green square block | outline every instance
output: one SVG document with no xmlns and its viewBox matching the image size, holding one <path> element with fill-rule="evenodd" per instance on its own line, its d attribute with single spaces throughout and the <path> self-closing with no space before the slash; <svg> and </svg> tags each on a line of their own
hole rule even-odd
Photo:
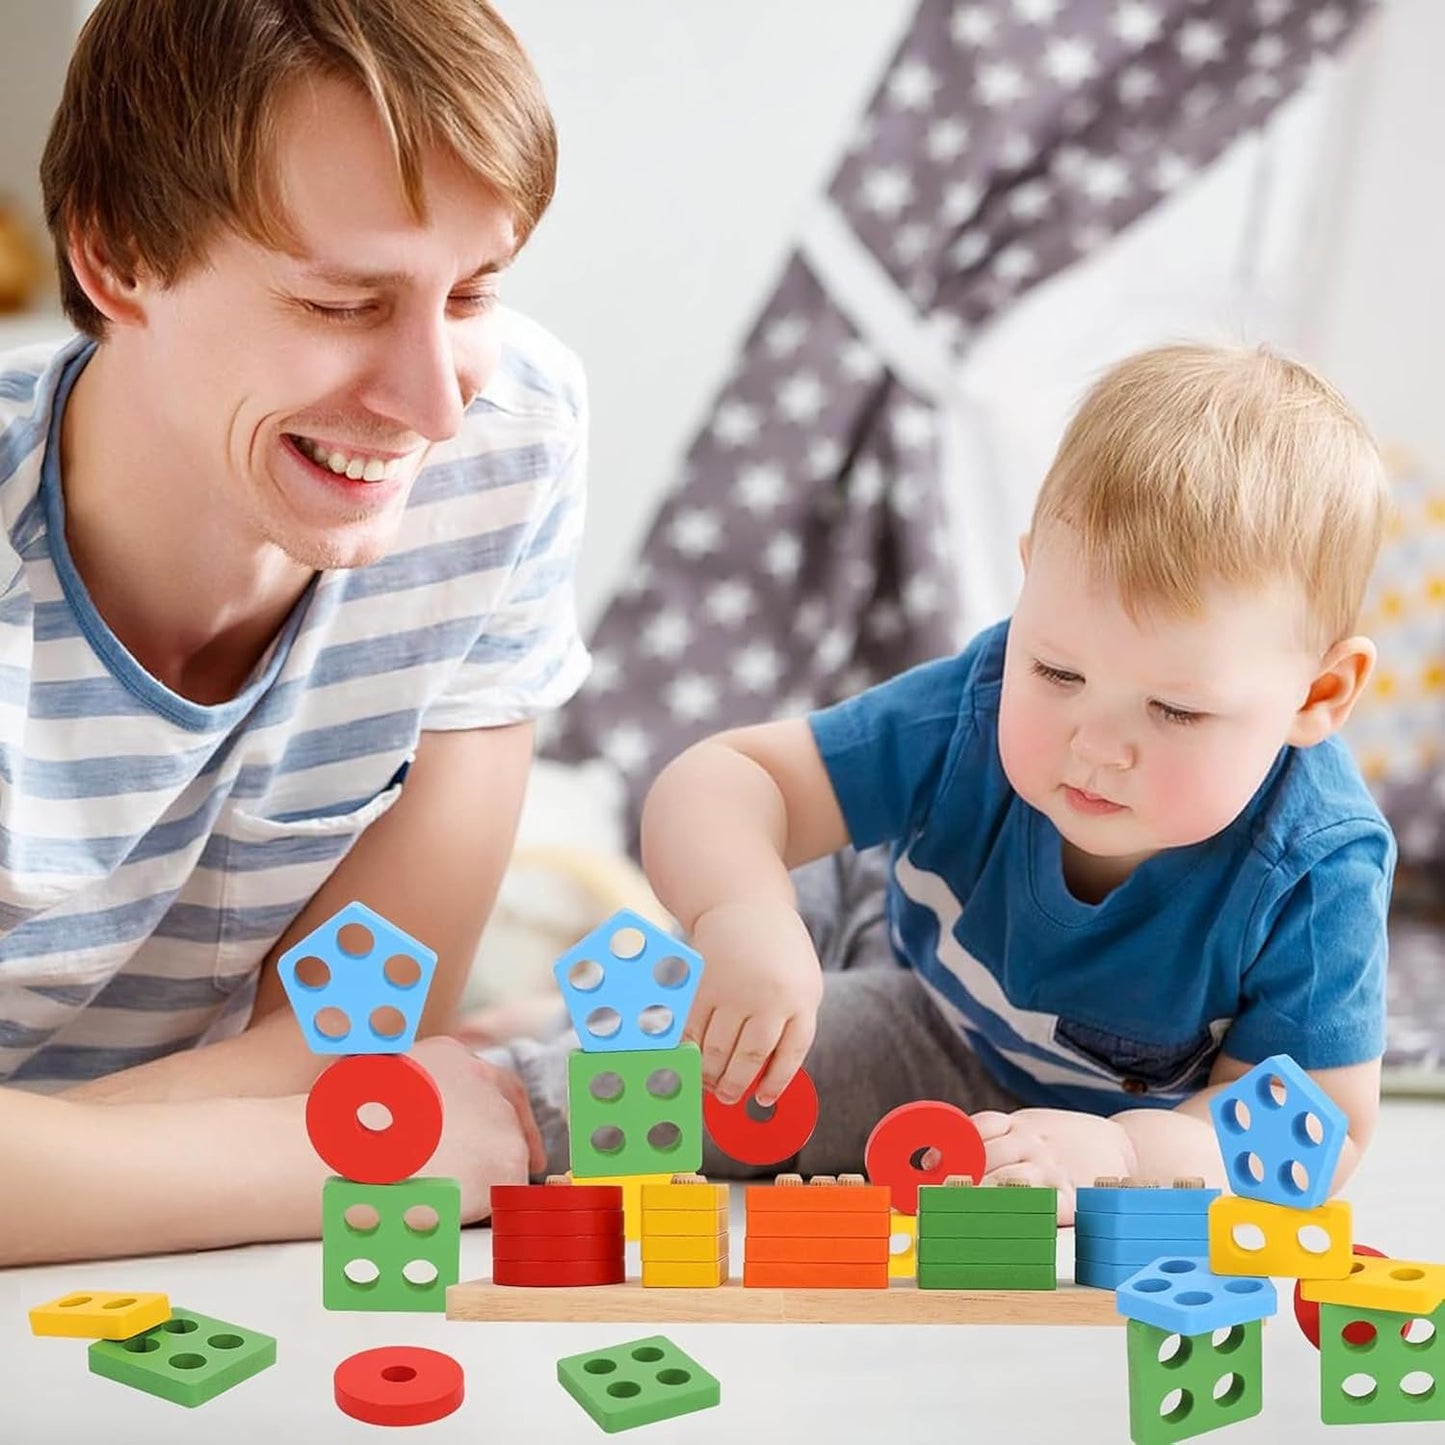
<svg viewBox="0 0 1445 1445">
<path fill-rule="evenodd" d="M 1054 1267 L 1057 1251 L 1055 1238 L 993 1240 L 956 1237 L 939 1238 L 925 1235 L 918 1242 L 917 1260 L 919 1264 L 952 1264 L 1039 1265 Z"/>
<path fill-rule="evenodd" d="M 1057 1286 L 1056 1268 L 1052 1260 L 1047 1264 L 1000 1265 L 996 1264 L 927 1264 L 920 1260 L 917 1269 L 916 1284 L 921 1289 L 988 1290 L 1055 1290 Z"/>
<path fill-rule="evenodd" d="M 673 1049 L 600 1053 L 574 1052 L 569 1059 L 570 1161 L 573 1178 L 696 1171 L 701 1166 L 703 1142 L 701 1065 L 698 1046 L 688 1042 Z"/>
<path fill-rule="evenodd" d="M 276 1363 L 276 1339 L 187 1309 L 173 1308 L 171 1319 L 125 1341 L 95 1341 L 89 1348 L 89 1371 L 187 1407 L 198 1406 Z"/>
<path fill-rule="evenodd" d="M 557 1380 L 605 1432 L 613 1433 L 717 1406 L 720 1400 L 720 1382 L 664 1337 L 659 1335 L 560 1359 L 557 1364 Z"/>
<path fill-rule="evenodd" d="M 322 1273 L 324 1306 L 327 1310 L 382 1312 L 444 1312 L 446 1289 L 459 1280 L 460 1226 L 460 1188 L 456 1179 L 420 1176 L 389 1185 L 365 1184 L 333 1176 L 323 1185 Z M 421 1205 L 436 1216 L 414 1215 L 412 1228 L 406 1216 Z"/>
<path fill-rule="evenodd" d="M 965 1238 L 987 1240 L 1045 1239 L 1055 1243 L 1059 1234 L 1055 1216 L 1042 1213 L 987 1213 L 951 1211 L 947 1212 L 931 1211 L 918 1214 L 919 1237 L 938 1238 Z"/>
<path fill-rule="evenodd" d="M 1057 1191 L 1054 1187 L 977 1185 L 924 1185 L 918 1191 L 918 1211 L 920 1216 L 931 1211 L 954 1213 L 987 1214 L 1045 1214 L 1057 1217 Z"/>
<path fill-rule="evenodd" d="M 1126 1322 L 1131 1438 L 1135 1445 L 1165 1445 L 1230 1425 L 1259 1414 L 1262 1408 L 1262 1338 L 1260 1321 L 1195 1336 L 1181 1336 L 1134 1319 Z"/>
<path fill-rule="evenodd" d="M 1321 1306 L 1321 1418 L 1327 1424 L 1391 1423 L 1416 1421 L 1445 1422 L 1445 1303 L 1427 1316 L 1326 1304 Z M 1375 1334 L 1360 1343 L 1350 1343 L 1343 1334 L 1353 1324 L 1352 1336 L 1364 1333 L 1360 1326 L 1370 1326 Z M 1433 1328 L 1426 1339 L 1416 1338 L 1427 1333 L 1422 1320 Z"/>
</svg>

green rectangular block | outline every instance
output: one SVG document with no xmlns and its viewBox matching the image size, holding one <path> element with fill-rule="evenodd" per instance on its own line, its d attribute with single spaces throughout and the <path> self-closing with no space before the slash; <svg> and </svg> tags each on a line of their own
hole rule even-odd
<svg viewBox="0 0 1445 1445">
<path fill-rule="evenodd" d="M 1190 1336 L 1178 1335 L 1134 1319 L 1126 1322 L 1131 1438 L 1135 1445 L 1167 1445 L 1230 1425 L 1259 1414 L 1262 1408 L 1262 1366 L 1261 1321 L 1214 1332 Z"/>
<path fill-rule="evenodd" d="M 1320 1316 L 1321 1416 L 1324 1424 L 1445 1422 L 1445 1303 L 1427 1317 L 1323 1303 Z"/>
<path fill-rule="evenodd" d="M 996 1240 L 923 1236 L 918 1243 L 917 1259 L 920 1265 L 937 1263 L 945 1264 L 1055 1265 L 1057 1250 L 1055 1238 Z"/>
<path fill-rule="evenodd" d="M 703 1141 L 701 1066 L 698 1046 L 688 1042 L 673 1049 L 571 1054 L 568 1063 L 571 1172 L 577 1181 L 599 1176 L 693 1172 L 701 1166 Z"/>
<path fill-rule="evenodd" d="M 322 1275 L 323 1305 L 327 1310 L 385 1312 L 444 1312 L 446 1289 L 459 1280 L 460 1228 L 460 1187 L 456 1180 L 440 1177 L 415 1177 L 389 1185 L 365 1184 L 334 1176 L 323 1185 Z"/>
<path fill-rule="evenodd" d="M 920 1261 L 917 1270 L 917 1287 L 921 1289 L 996 1290 L 1053 1290 L 1058 1288 L 1055 1263 L 1010 1265 L 986 1264 L 926 1264 Z"/>
<path fill-rule="evenodd" d="M 696 1412 L 720 1404 L 720 1382 L 662 1335 L 563 1358 L 557 1362 L 557 1378 L 563 1387 L 605 1432 L 612 1433 Z"/>
<path fill-rule="evenodd" d="M 241 1328 L 187 1309 L 173 1308 L 171 1319 L 125 1341 L 95 1341 L 89 1348 L 89 1371 L 186 1407 L 198 1406 L 276 1363 L 276 1340 L 270 1336 Z"/>
<path fill-rule="evenodd" d="M 1056 1242 L 1059 1230 L 1056 1219 L 1050 1215 L 1039 1213 L 997 1213 L 934 1212 L 917 1217 L 920 1237 L 991 1239 L 996 1240 L 1019 1239 L 1045 1239 Z"/>
<path fill-rule="evenodd" d="M 942 1212 L 1050 1214 L 1057 1217 L 1057 1190 L 1051 1187 L 983 1185 L 925 1185 L 918 1189 L 918 1215 L 935 1210 Z"/>
</svg>

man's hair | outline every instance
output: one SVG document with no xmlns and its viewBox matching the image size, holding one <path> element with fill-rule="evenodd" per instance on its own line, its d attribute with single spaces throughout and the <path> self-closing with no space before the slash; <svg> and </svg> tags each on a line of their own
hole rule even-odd
<svg viewBox="0 0 1445 1445">
<path fill-rule="evenodd" d="M 278 250 L 294 243 L 273 168 L 279 112 L 289 86 L 305 78 L 333 77 L 351 81 L 373 102 L 393 148 L 401 190 L 414 217 L 425 219 L 423 173 L 427 150 L 436 147 L 452 155 L 493 190 L 512 216 L 519 246 L 536 225 L 554 193 L 556 162 L 555 130 L 538 78 L 511 30 L 483 0 L 102 0 L 80 34 L 41 164 L 45 210 L 57 251 L 65 311 L 77 329 L 99 338 L 107 323 L 79 285 L 67 255 L 72 234 L 93 239 L 109 267 L 129 279 L 142 269 L 169 286 L 202 260 L 212 239 L 223 227 Z"/>
<path fill-rule="evenodd" d="M 1307 367 L 1271 351 L 1181 343 L 1141 352 L 1112 367 L 1091 389 L 1069 424 L 1037 499 L 1031 528 L 1063 523 L 1074 532 L 1090 570 L 1115 586 L 1131 613 L 1155 607 L 1179 614 L 1198 613 L 1210 583 L 1248 587 L 1283 578 L 1299 584 L 1308 608 L 1309 642 L 1323 649 L 1354 632 L 1391 504 L 1385 467 L 1366 427 L 1337 391 Z"/>
</svg>

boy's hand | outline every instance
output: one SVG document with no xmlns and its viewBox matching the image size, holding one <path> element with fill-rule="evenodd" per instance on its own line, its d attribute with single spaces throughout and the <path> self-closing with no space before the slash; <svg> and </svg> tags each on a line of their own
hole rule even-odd
<svg viewBox="0 0 1445 1445">
<path fill-rule="evenodd" d="M 1134 1148 L 1126 1131 L 1115 1121 L 1074 1111 L 1034 1108 L 1007 1113 L 986 1110 L 971 1116 L 986 1148 L 985 1179 L 997 1182 L 1005 1177 L 1058 1190 L 1058 1224 L 1071 1226 L 1075 1217 L 1075 1188 L 1101 1176 L 1123 1176 L 1136 1173 Z"/>
<path fill-rule="evenodd" d="M 782 900 L 725 904 L 705 912 L 695 922 L 690 938 L 706 964 L 685 1033 L 701 1047 L 703 1081 L 723 1104 L 736 1104 L 761 1073 L 755 1097 L 761 1107 L 772 1105 L 803 1062 L 813 1041 L 822 989 L 821 969 L 810 936 L 796 910 Z"/>
<path fill-rule="evenodd" d="M 497 1183 L 527 1183 L 530 1170 L 540 1172 L 546 1164 L 542 1142 L 522 1085 L 514 1075 L 477 1058 L 463 1045 L 451 1037 L 435 1036 L 418 1041 L 411 1055 L 434 1079 L 442 1095 L 444 1109 L 442 1138 L 425 1172 L 457 1179 L 461 1185 L 463 1222 L 485 1218 L 490 1210 L 490 1187 Z"/>
</svg>

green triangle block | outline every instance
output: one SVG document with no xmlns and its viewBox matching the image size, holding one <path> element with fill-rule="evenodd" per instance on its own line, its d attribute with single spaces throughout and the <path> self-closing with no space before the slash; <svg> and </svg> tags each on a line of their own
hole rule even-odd
<svg viewBox="0 0 1445 1445">
<path fill-rule="evenodd" d="M 606 1433 L 614 1433 L 719 1405 L 720 1382 L 662 1335 L 640 1339 L 606 1349 L 565 1357 L 557 1362 L 557 1377 L 562 1386 Z"/>
<path fill-rule="evenodd" d="M 89 1347 L 89 1367 L 92 1372 L 187 1407 L 198 1406 L 276 1363 L 276 1339 L 186 1309 L 174 1308 L 171 1319 L 125 1341 L 96 1341 Z"/>
</svg>

